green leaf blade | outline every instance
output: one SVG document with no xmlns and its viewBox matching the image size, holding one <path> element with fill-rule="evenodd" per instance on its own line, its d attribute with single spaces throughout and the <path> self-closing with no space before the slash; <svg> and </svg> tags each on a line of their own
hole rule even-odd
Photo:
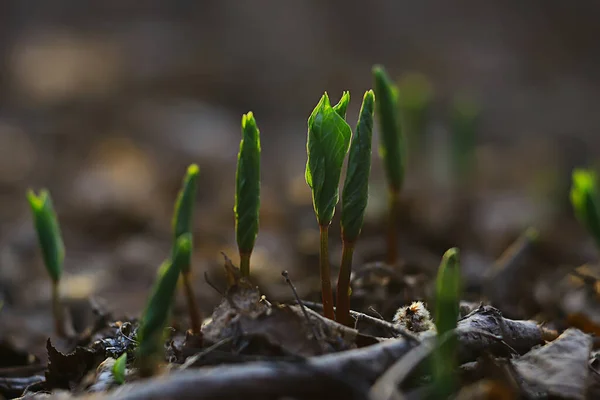
<svg viewBox="0 0 600 400">
<path fill-rule="evenodd" d="M 113 366 L 112 371 L 115 382 L 121 385 L 125 383 L 126 370 L 127 358 L 127 353 L 123 353 L 115 362 Z"/>
<path fill-rule="evenodd" d="M 401 190 L 404 180 L 406 157 L 406 149 L 404 137 L 401 129 L 398 100 L 398 92 L 382 66 L 375 66 L 373 70 L 375 94 L 377 98 L 376 111 L 379 122 L 381 134 L 381 143 L 379 147 L 379 153 L 383 161 L 384 167 L 389 185 L 394 192 L 398 192 Z"/>
<path fill-rule="evenodd" d="M 176 201 L 172 225 L 175 240 L 184 233 L 192 233 L 193 219 L 193 214 L 196 194 L 197 180 L 199 173 L 199 168 L 196 164 L 192 164 L 188 168 L 182 183 L 182 187 L 179 193 Z"/>
<path fill-rule="evenodd" d="M 58 221 L 49 192 L 44 189 L 37 196 L 33 191 L 29 190 L 27 194 L 27 198 L 30 206 L 34 221 L 34 225 L 37 233 L 39 243 L 46 268 L 51 278 L 54 282 L 58 282 L 62 274 L 65 252 L 64 245 Z"/>
<path fill-rule="evenodd" d="M 318 221 L 321 226 L 328 226 L 333 217 L 339 198 L 339 184 L 343 162 L 348 151 L 352 134 L 351 128 L 346 122 L 330 104 L 327 93 L 325 93 L 312 113 L 308 120 L 307 153 L 308 157 L 305 174 L 307 183 L 312 189 L 313 204 Z M 337 108 L 340 112 L 344 105 Z"/>
<path fill-rule="evenodd" d="M 436 299 L 435 322 L 438 334 L 441 335 L 455 328 L 456 328 L 459 315 L 459 307 L 461 292 L 461 273 L 459 259 L 459 250 L 456 248 L 450 248 L 444 255 L 438 271 L 436 282 Z"/>
<path fill-rule="evenodd" d="M 365 93 L 362 104 L 356 129 L 356 133 L 352 139 L 349 155 L 347 173 L 342 194 L 342 210 L 341 214 L 342 236 L 344 241 L 353 242 L 358 238 L 361 230 L 368 199 L 368 184 L 371 166 L 371 150 L 375 96 L 373 91 L 370 90 Z"/>
<path fill-rule="evenodd" d="M 346 115 L 348 104 L 349 106 L 350 98 L 350 94 L 348 91 L 344 91 L 340 100 L 333 108 L 339 116 L 343 118 L 344 119 L 346 119 Z"/>
<path fill-rule="evenodd" d="M 600 198 L 598 195 L 597 180 L 597 176 L 592 170 L 580 169 L 574 169 L 572 176 L 572 185 L 570 195 L 571 202 L 577 219 L 590 233 L 600 249 Z"/>
<path fill-rule="evenodd" d="M 258 128 L 252 111 L 242 117 L 242 138 L 238 155 L 238 159 L 236 175 L 236 189 L 234 210 L 236 227 L 236 238 L 238 246 L 241 252 L 248 253 L 253 250 L 259 228 L 260 188 L 260 157 L 261 153 L 260 132 Z"/>
</svg>

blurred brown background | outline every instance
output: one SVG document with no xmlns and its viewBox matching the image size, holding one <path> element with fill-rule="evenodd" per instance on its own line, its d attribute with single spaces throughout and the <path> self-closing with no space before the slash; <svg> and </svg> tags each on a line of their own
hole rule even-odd
<svg viewBox="0 0 600 400">
<path fill-rule="evenodd" d="M 433 231 L 444 224 L 448 188 L 443 159 L 449 102 L 457 92 L 468 92 L 478 101 L 482 111 L 478 134 L 475 216 L 469 229 L 488 240 L 476 246 L 475 270 L 497 256 L 507 242 L 530 224 L 552 232 L 558 227 L 581 246 L 573 250 L 585 260 L 595 255 L 593 246 L 571 219 L 567 191 L 573 166 L 595 164 L 600 147 L 598 101 L 600 97 L 600 4 L 596 1 L 368 1 L 149 1 L 5 0 L 0 5 L 0 300 L 4 301 L 0 334 L 23 332 L 42 339 L 50 329 L 49 288 L 24 195 L 27 188 L 49 187 L 58 211 L 67 249 L 63 292 L 73 302 L 94 296 L 119 313 L 137 313 L 142 306 L 158 265 L 168 253 L 173 202 L 186 166 L 195 161 L 201 168 L 195 241 L 198 294 L 207 310 L 218 298 L 201 275 L 207 270 L 218 284 L 222 250 L 236 260 L 232 213 L 235 165 L 242 113 L 253 110 L 261 130 L 263 155 L 261 229 L 254 261 L 257 277 L 275 298 L 290 295 L 284 287 L 278 289 L 281 269 L 290 269 L 311 288 L 317 276 L 316 226 L 304 177 L 306 119 L 325 89 L 336 100 L 344 89 L 353 94 L 348 119 L 353 126 L 363 91 L 371 87 L 371 65 L 381 62 L 396 80 L 413 71 L 426 75 L 436 93 L 427 130 L 431 138 L 408 177 L 406 196 L 423 200 L 419 215 L 412 217 Z M 385 215 L 385 184 L 375 151 L 369 217 L 363 247 L 372 239 L 373 255 L 383 248 L 381 222 Z M 333 231 L 332 260 L 336 263 L 338 240 Z"/>
</svg>

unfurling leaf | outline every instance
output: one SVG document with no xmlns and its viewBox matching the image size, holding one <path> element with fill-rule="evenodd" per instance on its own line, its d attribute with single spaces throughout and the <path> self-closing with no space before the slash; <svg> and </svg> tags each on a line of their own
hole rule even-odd
<svg viewBox="0 0 600 400">
<path fill-rule="evenodd" d="M 572 205 L 576 216 L 580 223 L 585 226 L 596 242 L 597 245 L 600 249 L 600 198 L 598 194 L 596 174 L 593 171 L 584 169 L 574 169 L 572 176 L 572 186 L 570 196 Z"/>
<path fill-rule="evenodd" d="M 252 112 L 242 116 L 242 138 L 238 155 L 236 178 L 236 186 L 235 203 L 234 207 L 236 236 L 237 242 L 240 252 L 247 253 L 252 252 L 258 232 L 259 226 L 260 188 L 260 156 L 261 152 L 260 137 L 260 133 Z"/>
<path fill-rule="evenodd" d="M 348 105 L 350 101 L 350 94 L 348 91 L 344 91 L 340 100 L 333 108 L 339 116 L 341 116 L 345 121 L 346 117 L 346 114 Z"/>
<path fill-rule="evenodd" d="M 370 90 L 365 93 L 359 116 L 356 132 L 352 140 L 349 155 L 347 173 L 342 194 L 342 209 L 341 213 L 342 235 L 344 241 L 353 242 L 358 238 L 362 227 L 364 215 L 368 199 L 368 183 L 371 166 L 371 149 L 373 122 L 373 116 L 375 99 L 373 91 Z"/>
<path fill-rule="evenodd" d="M 184 234 L 193 234 L 193 214 L 195 201 L 197 181 L 199 173 L 199 169 L 196 164 L 192 164 L 188 168 L 185 176 L 183 180 L 181 188 L 176 201 L 172 224 L 174 239 L 172 252 L 172 256 L 175 257 L 175 243 L 180 236 Z M 185 268 L 181 272 L 188 273 L 192 264 L 191 263 L 183 267 Z"/>
<path fill-rule="evenodd" d="M 435 322 L 438 334 L 441 335 L 452 329 L 456 328 L 459 314 L 459 306 L 461 291 L 461 273 L 459 261 L 459 250 L 456 248 L 451 248 L 444 254 L 440 265 L 438 271 L 436 283 L 436 299 Z"/>
<path fill-rule="evenodd" d="M 406 146 L 401 127 L 400 120 L 398 100 L 398 91 L 386 73 L 382 66 L 375 66 L 373 70 L 375 94 L 377 99 L 376 107 L 377 117 L 379 121 L 381 139 L 381 143 L 379 147 L 379 152 L 383 162 L 389 185 L 394 192 L 399 192 L 402 187 L 404 179 L 406 159 Z"/>
<path fill-rule="evenodd" d="M 121 384 L 125 383 L 126 368 L 127 358 L 127 353 L 125 352 L 116 360 L 113 366 L 112 371 L 115 382 Z"/>
<path fill-rule="evenodd" d="M 52 280 L 55 282 L 59 281 L 62 273 L 65 250 L 56 214 L 54 210 L 50 195 L 47 190 L 42 190 L 37 197 L 33 191 L 29 190 L 27 194 L 27 198 L 33 215 L 34 223 L 43 257 L 46 268 Z"/>
<path fill-rule="evenodd" d="M 307 152 L 308 157 L 305 176 L 307 183 L 312 190 L 313 204 L 319 225 L 324 226 L 329 225 L 333 217 L 339 197 L 339 183 L 344 159 L 348 150 L 352 134 L 351 129 L 344 119 L 338 112 L 342 113 L 346 109 L 350 94 L 345 95 L 335 109 L 331 105 L 326 92 L 320 100 L 308 119 Z"/>
</svg>

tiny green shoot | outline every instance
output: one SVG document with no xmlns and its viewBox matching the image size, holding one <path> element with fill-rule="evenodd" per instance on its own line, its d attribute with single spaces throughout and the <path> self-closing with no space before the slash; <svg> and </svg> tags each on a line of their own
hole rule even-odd
<svg viewBox="0 0 600 400">
<path fill-rule="evenodd" d="M 479 107 L 472 98 L 462 95 L 457 95 L 453 100 L 450 119 L 451 135 L 451 152 L 452 168 L 455 180 L 462 190 L 471 182 L 475 168 L 475 153 L 477 126 L 480 112 Z"/>
<path fill-rule="evenodd" d="M 120 385 L 125 383 L 126 370 L 127 358 L 127 353 L 125 352 L 119 357 L 118 357 L 113 366 L 112 370 L 114 381 Z"/>
<path fill-rule="evenodd" d="M 360 234 L 368 199 L 368 184 L 371 166 L 371 148 L 375 97 L 373 91 L 369 90 L 364 95 L 355 134 L 352 140 L 348 160 L 348 166 L 342 194 L 342 202 L 341 221 L 343 246 L 341 267 L 339 273 L 337 289 L 336 318 L 339 323 L 346 325 L 350 325 L 350 281 L 352 258 L 355 243 Z"/>
<path fill-rule="evenodd" d="M 597 186 L 597 177 L 594 171 L 587 169 L 575 169 L 572 174 L 572 185 L 570 195 L 571 202 L 574 210 L 575 215 L 579 222 L 586 228 L 593 238 L 600 251 L 600 199 Z"/>
<path fill-rule="evenodd" d="M 407 149 L 400 122 L 400 114 L 398 100 L 398 90 L 393 84 L 382 66 L 376 65 L 373 70 L 375 94 L 377 98 L 376 113 L 379 121 L 381 140 L 379 148 L 379 154 L 383 161 L 388 183 L 388 192 L 390 213 L 387 243 L 387 263 L 394 266 L 397 261 L 397 223 L 400 192 L 404 181 Z"/>
<path fill-rule="evenodd" d="M 260 135 L 253 113 L 249 112 L 242 117 L 242 136 L 238 156 L 236 176 L 236 189 L 234 210 L 236 238 L 240 257 L 240 272 L 242 276 L 248 277 L 250 272 L 250 259 L 255 243 L 259 228 L 260 188 L 260 156 L 261 152 Z"/>
<path fill-rule="evenodd" d="M 65 254 L 64 245 L 57 218 L 49 192 L 44 189 L 37 196 L 31 189 L 27 193 L 27 197 L 33 217 L 35 227 L 44 262 L 48 273 L 51 279 L 52 289 L 52 307 L 56 334 L 61 337 L 66 337 L 65 326 L 62 309 L 60 302 L 60 291 L 59 286 L 62 273 Z"/>
<path fill-rule="evenodd" d="M 406 131 L 406 136 L 411 154 L 419 154 L 424 147 L 426 136 L 426 129 L 433 96 L 433 89 L 430 81 L 423 74 L 417 73 L 410 73 L 403 76 L 398 83 L 398 88 L 401 95 L 399 98 L 399 104 L 401 112 L 401 119 Z"/>
<path fill-rule="evenodd" d="M 308 119 L 307 150 L 308 157 L 305 174 L 306 181 L 312 191 L 313 206 L 320 229 L 320 268 L 324 314 L 328 319 L 334 319 L 333 295 L 331 286 L 328 250 L 328 230 L 339 199 L 339 183 L 344 160 L 349 148 L 352 132 L 344 117 L 351 96 L 345 91 L 338 105 L 332 107 L 327 92 L 323 95 Z"/>
<path fill-rule="evenodd" d="M 461 293 L 461 273 L 459 257 L 459 250 L 456 248 L 450 248 L 443 256 L 438 272 L 436 282 L 435 313 L 434 321 L 436 326 L 438 338 L 455 329 L 457 326 L 459 314 L 459 308 Z M 456 336 L 452 335 L 449 339 L 439 346 L 433 356 L 434 362 L 433 371 L 436 390 L 440 396 L 447 396 L 454 389 L 456 384 L 453 373 L 457 362 L 456 357 L 457 342 Z"/>
<path fill-rule="evenodd" d="M 196 164 L 192 164 L 188 168 L 183 180 L 181 189 L 176 200 L 172 224 L 173 228 L 173 239 L 172 258 L 175 254 L 176 248 L 175 244 L 182 235 L 190 235 L 190 241 L 191 241 L 193 230 L 193 216 L 196 193 L 197 181 L 199 173 L 199 169 Z M 184 294 L 186 299 L 192 332 L 196 334 L 200 333 L 201 323 L 199 310 L 195 298 L 191 281 L 191 251 L 187 260 L 181 264 Z"/>
<path fill-rule="evenodd" d="M 138 344 L 136 359 L 142 376 L 148 376 L 153 375 L 160 360 L 161 343 L 168 320 L 178 281 L 181 271 L 189 261 L 191 250 L 191 235 L 187 233 L 180 236 L 177 240 L 175 246 L 174 256 L 166 260 L 160 267 L 156 281 L 143 314 L 137 336 Z"/>
</svg>

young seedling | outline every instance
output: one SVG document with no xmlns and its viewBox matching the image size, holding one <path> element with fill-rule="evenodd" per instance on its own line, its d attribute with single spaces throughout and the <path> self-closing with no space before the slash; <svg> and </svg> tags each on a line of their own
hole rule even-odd
<svg viewBox="0 0 600 400">
<path fill-rule="evenodd" d="M 260 140 L 260 133 L 252 112 L 250 112 L 242 116 L 242 138 L 238 155 L 236 178 L 236 189 L 234 209 L 236 237 L 240 258 L 240 272 L 242 277 L 248 277 L 250 269 L 250 259 L 255 243 L 259 227 L 260 189 L 260 155 L 261 151 Z"/>
<path fill-rule="evenodd" d="M 178 195 L 175 207 L 173 221 L 173 229 L 174 239 L 172 253 L 172 257 L 175 257 L 176 245 L 177 239 L 184 235 L 188 235 L 192 238 L 193 215 L 196 191 L 197 181 L 199 170 L 198 165 L 192 164 L 188 168 L 185 176 L 183 180 L 182 187 Z M 182 274 L 183 286 L 188 308 L 192 333 L 198 334 L 200 332 L 201 322 L 199 310 L 195 298 L 191 281 L 191 251 L 187 260 L 182 260 L 181 270 Z"/>
<path fill-rule="evenodd" d="M 48 273 L 51 279 L 52 289 L 52 307 L 56 334 L 60 337 L 66 337 L 65 324 L 60 298 L 60 279 L 62 274 L 65 251 L 60 229 L 57 218 L 49 192 L 43 189 L 38 196 L 32 190 L 27 191 L 27 197 L 32 213 L 40 247 L 42 252 L 43 259 Z"/>
<path fill-rule="evenodd" d="M 451 331 L 456 328 L 458 322 L 461 291 L 461 273 L 459 261 L 459 250 L 455 248 L 451 248 L 444 255 L 438 271 L 436 283 L 435 313 L 434 320 L 437 331 L 438 338 Z M 455 386 L 453 371 L 456 364 L 456 352 L 457 344 L 456 337 L 454 335 L 438 347 L 433 357 L 434 361 L 433 372 L 435 385 L 438 398 L 444 397 L 451 393 Z"/>
<path fill-rule="evenodd" d="M 453 168 L 454 178 L 458 185 L 459 190 L 464 190 L 467 185 L 471 182 L 475 168 L 475 155 L 477 124 L 479 117 L 479 108 L 473 100 L 463 95 L 457 95 L 453 101 L 451 113 L 451 157 Z"/>
<path fill-rule="evenodd" d="M 125 382 L 126 371 L 127 357 L 127 353 L 123 353 L 115 362 L 113 366 L 112 371 L 115 382 L 121 385 Z"/>
<path fill-rule="evenodd" d="M 382 66 L 375 66 L 373 70 L 375 93 L 377 98 L 376 111 L 379 122 L 381 134 L 381 143 L 379 147 L 379 153 L 383 161 L 388 183 L 388 192 L 390 213 L 387 242 L 387 261 L 389 265 L 395 265 L 397 261 L 397 233 L 398 203 L 401 189 L 404 181 L 406 158 L 406 149 L 404 137 L 401 130 L 398 100 L 398 92 Z"/>
<path fill-rule="evenodd" d="M 402 77 L 398 83 L 399 92 L 403 95 L 399 98 L 399 102 L 401 113 L 401 118 L 402 122 L 405 127 L 407 139 L 411 155 L 420 153 L 424 148 L 426 137 L 426 130 L 431 103 L 433 95 L 433 91 L 431 83 L 424 75 L 417 73 L 410 73 Z"/>
<path fill-rule="evenodd" d="M 336 318 L 339 323 L 346 325 L 350 325 L 350 280 L 352 260 L 355 242 L 359 237 L 368 200 L 368 183 L 371 166 L 371 146 L 375 97 L 373 91 L 369 90 L 365 93 L 359 116 L 356 133 L 352 139 L 349 155 L 347 173 L 342 193 L 342 202 L 341 221 L 343 246 L 342 253 L 342 258 L 337 287 Z"/>
<path fill-rule="evenodd" d="M 345 91 L 339 103 L 332 108 L 327 92 L 324 94 L 308 119 L 307 152 L 308 157 L 305 175 L 306 181 L 312 191 L 313 206 L 320 229 L 320 268 L 324 316 L 330 319 L 334 319 L 333 295 L 331 286 L 328 251 L 328 231 L 339 197 L 339 183 L 344 159 L 349 148 L 352 132 L 344 117 L 351 96 Z"/>
<path fill-rule="evenodd" d="M 600 250 L 600 199 L 597 186 L 597 179 L 596 175 L 593 171 L 584 169 L 574 169 L 572 176 L 572 186 L 570 196 L 572 205 L 576 216 L 579 221 L 589 232 L 594 239 L 599 250 Z"/>
<path fill-rule="evenodd" d="M 141 376 L 146 377 L 154 374 L 162 358 L 161 354 L 162 340 L 164 336 L 164 330 L 167 324 L 179 277 L 182 270 L 189 262 L 192 247 L 190 234 L 182 234 L 175 243 L 174 255 L 162 264 L 158 272 L 158 276 L 142 317 L 137 336 L 138 345 L 136 359 Z"/>
</svg>

